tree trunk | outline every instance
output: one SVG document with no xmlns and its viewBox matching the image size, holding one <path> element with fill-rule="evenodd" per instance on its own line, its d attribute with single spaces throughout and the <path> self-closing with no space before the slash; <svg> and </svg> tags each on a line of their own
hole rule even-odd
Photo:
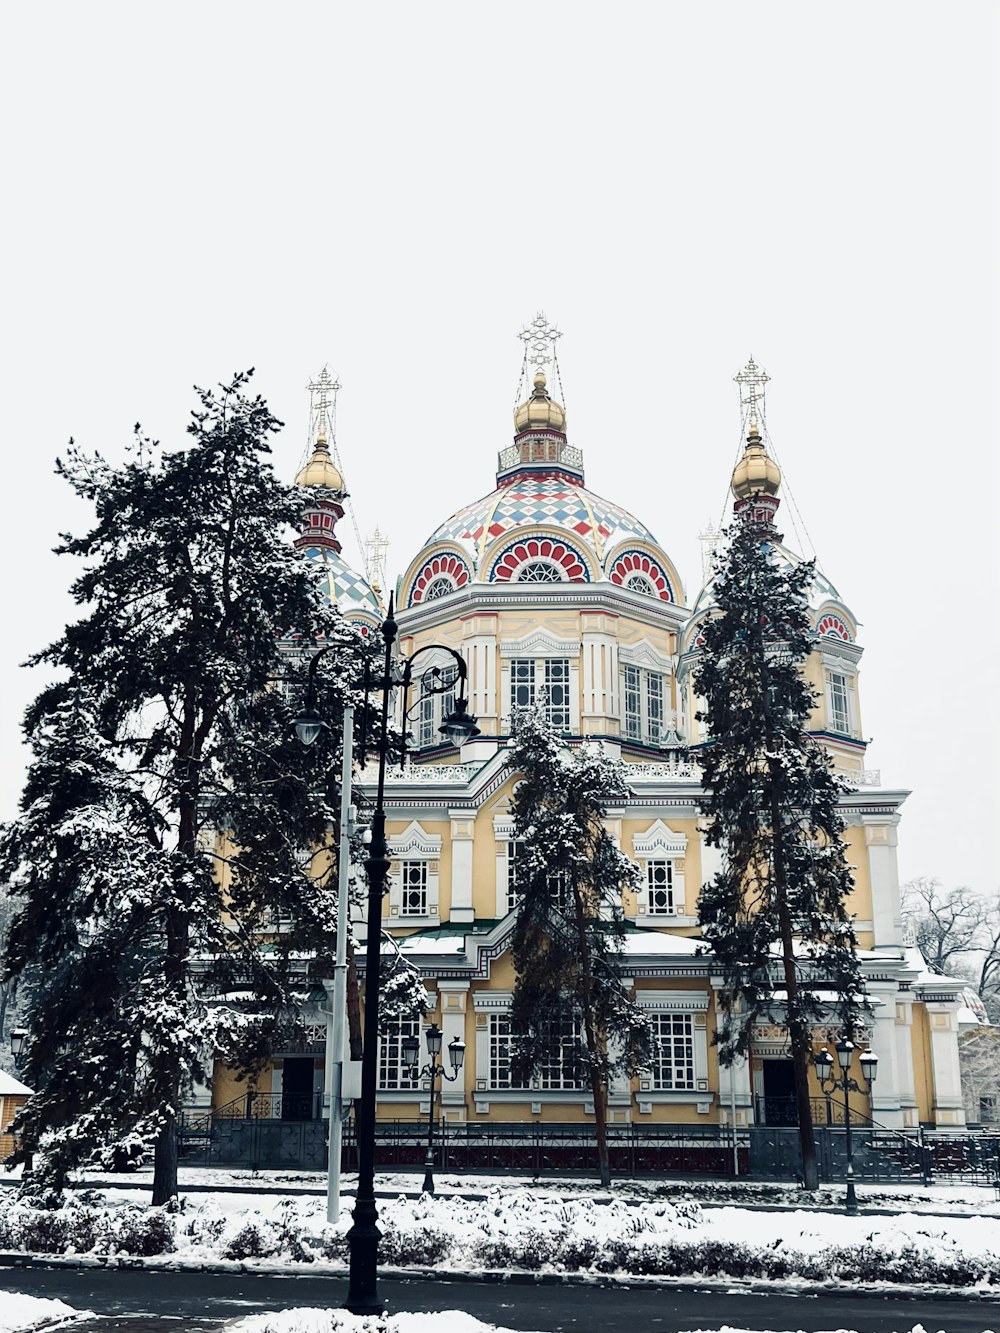
<svg viewBox="0 0 1000 1333">
<path fill-rule="evenodd" d="M 357 968 L 354 959 L 353 945 L 348 941 L 347 999 L 348 1036 L 351 1061 L 358 1061 L 362 1059 L 363 1049 L 360 992 Z"/>
<path fill-rule="evenodd" d="M 177 1126 L 173 1117 L 169 1115 L 164 1121 L 155 1144 L 153 1185 L 152 1190 L 152 1205 L 157 1206 L 165 1204 L 178 1193 L 178 1173 Z"/>
<path fill-rule="evenodd" d="M 601 1185 L 606 1188 L 611 1184 L 609 1153 L 607 1137 L 607 1084 L 602 1079 L 599 1070 L 592 1066 L 591 1073 L 591 1086 L 594 1104 L 599 1173 Z"/>
</svg>

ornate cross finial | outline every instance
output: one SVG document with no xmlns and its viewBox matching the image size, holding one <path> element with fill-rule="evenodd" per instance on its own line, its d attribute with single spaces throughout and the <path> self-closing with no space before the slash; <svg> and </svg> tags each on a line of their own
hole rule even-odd
<svg viewBox="0 0 1000 1333">
<path fill-rule="evenodd" d="M 307 386 L 310 394 L 310 433 L 313 440 L 326 442 L 334 433 L 332 423 L 335 414 L 337 394 L 341 387 L 339 380 L 330 371 L 328 366 L 324 365 L 320 372 Z"/>
<path fill-rule="evenodd" d="M 740 386 L 741 406 L 745 404 L 749 407 L 749 424 L 751 432 L 758 429 L 758 399 L 763 399 L 765 386 L 770 377 L 759 367 L 751 356 L 745 368 L 733 380 Z"/>
<path fill-rule="evenodd" d="M 722 532 L 710 521 L 706 527 L 698 533 L 698 539 L 702 547 L 702 566 L 703 582 L 707 583 L 712 572 L 715 556 L 723 536 Z"/>
<path fill-rule="evenodd" d="M 560 331 L 548 322 L 544 313 L 540 311 L 532 321 L 517 335 L 525 344 L 526 361 L 540 370 L 553 359 L 556 341 L 562 336 Z"/>
<path fill-rule="evenodd" d="M 391 542 L 381 533 L 377 525 L 369 534 L 365 543 L 365 549 L 367 560 L 368 581 L 376 593 L 380 593 L 384 590 L 386 579 L 386 554 Z"/>
</svg>

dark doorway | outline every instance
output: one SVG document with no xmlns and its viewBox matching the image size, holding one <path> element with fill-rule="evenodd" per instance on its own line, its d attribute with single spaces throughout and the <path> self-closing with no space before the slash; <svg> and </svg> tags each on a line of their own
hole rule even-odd
<svg viewBox="0 0 1000 1333">
<path fill-rule="evenodd" d="M 281 1120 L 305 1121 L 314 1119 L 314 1061 L 312 1057 L 286 1057 L 284 1061 L 282 1085 L 281 1112 Z"/>
<path fill-rule="evenodd" d="M 763 1063 L 763 1097 L 758 1097 L 758 1123 L 777 1126 L 795 1126 L 798 1122 L 794 1082 L 794 1066 L 792 1060 L 764 1059 Z"/>
</svg>

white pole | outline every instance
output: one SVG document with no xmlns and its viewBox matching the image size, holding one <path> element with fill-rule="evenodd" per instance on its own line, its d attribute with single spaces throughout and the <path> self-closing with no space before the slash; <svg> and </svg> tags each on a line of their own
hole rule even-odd
<svg viewBox="0 0 1000 1333">
<path fill-rule="evenodd" d="M 347 705 L 344 710 L 343 726 L 340 818 L 340 837 L 338 853 L 338 904 L 336 957 L 333 988 L 332 1003 L 327 1016 L 327 1036 L 326 1043 L 329 1114 L 327 1196 L 327 1220 L 332 1223 L 339 1219 L 340 1205 L 340 1175 L 343 1113 L 342 1102 L 342 1084 L 346 1023 L 347 941 L 349 909 L 348 904 L 348 886 L 350 863 L 351 801 L 351 783 L 353 756 L 353 706 Z"/>
<path fill-rule="evenodd" d="M 735 1060 L 729 1067 L 730 1097 L 730 1114 L 732 1130 L 733 1165 L 735 1178 L 739 1176 L 739 1156 L 737 1132 Z"/>
</svg>

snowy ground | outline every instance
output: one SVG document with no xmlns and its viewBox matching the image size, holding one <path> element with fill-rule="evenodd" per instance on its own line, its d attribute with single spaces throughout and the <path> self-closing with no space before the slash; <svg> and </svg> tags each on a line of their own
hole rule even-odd
<svg viewBox="0 0 1000 1333">
<path fill-rule="evenodd" d="M 77 1312 L 61 1301 L 8 1292 L 0 1292 L 0 1333 L 26 1333 L 30 1330 L 52 1329 L 69 1327 L 78 1320 L 92 1317 L 90 1312 Z M 281 1333 L 293 1333 L 297 1326 L 293 1322 L 281 1329 Z"/>
<path fill-rule="evenodd" d="M 505 1188 L 522 1189 L 564 1197 L 694 1200 L 707 1207 L 717 1203 L 749 1203 L 762 1206 L 842 1208 L 844 1196 L 843 1185 L 827 1185 L 811 1196 L 786 1183 L 704 1178 L 693 1180 L 665 1180 L 661 1178 L 618 1179 L 605 1191 L 588 1178 L 566 1176 L 540 1177 L 435 1173 L 437 1195 L 486 1195 L 502 1183 Z M 992 1189 L 968 1185 L 858 1184 L 857 1191 L 862 1207 L 892 1211 L 969 1213 L 1000 1218 L 1000 1206 Z M 289 1171 L 256 1173 L 239 1169 L 181 1167 L 181 1188 L 184 1193 L 200 1189 L 244 1188 L 257 1193 L 326 1192 L 326 1173 Z M 423 1167 L 409 1171 L 378 1172 L 375 1189 L 380 1193 L 420 1194 Z M 96 1185 L 104 1183 L 146 1188 L 152 1185 L 151 1169 L 118 1176 L 101 1173 L 80 1173 L 80 1179 Z M 347 1173 L 343 1178 L 343 1191 L 354 1194 L 357 1176 Z"/>
<path fill-rule="evenodd" d="M 669 1277 L 761 1278 L 784 1282 L 931 1284 L 965 1288 L 1000 1288 L 1000 1226 L 981 1212 L 930 1216 L 913 1211 L 849 1217 L 840 1212 L 794 1208 L 763 1212 L 729 1204 L 704 1208 L 698 1203 L 665 1198 L 627 1199 L 592 1190 L 577 1197 L 561 1197 L 562 1181 L 547 1189 L 482 1178 L 483 1197 L 464 1197 L 454 1192 L 413 1198 L 405 1195 L 380 1200 L 381 1262 L 387 1268 L 416 1268 L 459 1273 L 544 1272 Z M 149 1207 L 132 1189 L 108 1188 L 73 1193 L 60 1211 L 31 1208 L 6 1190 L 0 1197 L 0 1249 L 100 1257 L 137 1254 L 149 1265 L 252 1265 L 272 1270 L 309 1264 L 313 1272 L 344 1268 L 353 1199 L 345 1199 L 339 1223 L 327 1225 L 323 1196 L 284 1195 L 273 1189 L 254 1194 L 195 1191 L 186 1193 L 176 1214 Z"/>
</svg>

